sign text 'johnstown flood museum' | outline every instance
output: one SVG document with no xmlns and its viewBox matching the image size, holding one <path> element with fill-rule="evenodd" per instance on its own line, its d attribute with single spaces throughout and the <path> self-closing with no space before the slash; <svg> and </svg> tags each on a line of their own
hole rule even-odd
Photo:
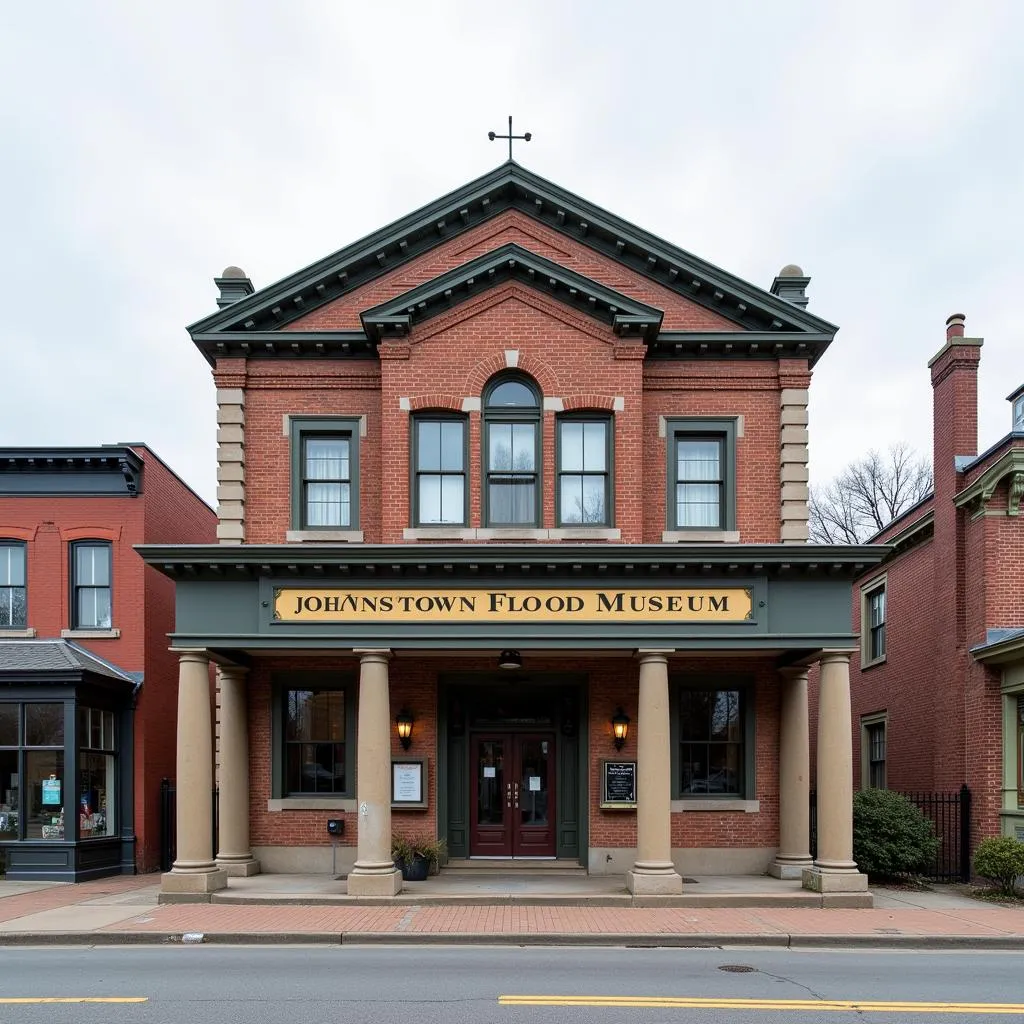
<svg viewBox="0 0 1024 1024">
<path fill-rule="evenodd" d="M 543 858 L 625 878 L 634 894 L 679 894 L 684 875 L 771 872 L 827 894 L 865 891 L 852 859 L 849 655 L 855 647 L 849 585 L 887 549 L 807 545 L 808 387 L 837 328 L 807 311 L 807 276 L 787 265 L 766 291 L 741 281 L 510 162 L 375 233 L 260 291 L 233 266 L 218 279 L 220 310 L 189 328 L 217 386 L 219 545 L 141 546 L 144 559 L 177 584 L 173 648 L 179 655 L 176 860 L 162 884 L 166 894 L 212 892 L 240 873 L 338 870 L 351 895 L 394 895 L 403 885 L 391 857 L 391 835 L 444 839 L 450 860 Z M 820 663 L 817 780 L 809 778 L 808 669 Z M 817 789 L 817 857 L 809 855 L 809 789 Z M 210 666 L 216 665 L 217 698 L 211 713 Z"/>
</svg>

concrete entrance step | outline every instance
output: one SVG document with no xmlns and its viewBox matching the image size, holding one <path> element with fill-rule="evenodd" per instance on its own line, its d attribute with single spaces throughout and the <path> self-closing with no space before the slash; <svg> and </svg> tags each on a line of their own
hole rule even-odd
<svg viewBox="0 0 1024 1024">
<path fill-rule="evenodd" d="M 587 877 L 588 871 L 575 860 L 541 859 L 508 859 L 450 858 L 441 870 L 445 874 L 461 873 L 484 874 L 499 873 L 503 875 L 520 874 L 529 877 L 539 873 L 563 876 L 578 876 Z"/>
</svg>

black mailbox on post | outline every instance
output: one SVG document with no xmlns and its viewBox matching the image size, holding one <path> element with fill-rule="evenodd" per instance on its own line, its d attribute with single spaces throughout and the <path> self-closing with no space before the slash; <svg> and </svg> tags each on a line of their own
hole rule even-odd
<svg viewBox="0 0 1024 1024">
<path fill-rule="evenodd" d="M 344 819 L 327 819 L 327 831 L 329 835 L 334 836 L 344 835 Z"/>
</svg>

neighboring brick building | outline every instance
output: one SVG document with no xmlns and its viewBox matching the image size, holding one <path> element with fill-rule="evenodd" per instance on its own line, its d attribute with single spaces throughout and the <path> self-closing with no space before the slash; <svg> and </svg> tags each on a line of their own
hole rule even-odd
<svg viewBox="0 0 1024 1024">
<path fill-rule="evenodd" d="M 932 494 L 899 517 L 872 540 L 892 546 L 887 558 L 856 580 L 853 592 L 854 627 L 862 637 L 852 676 L 855 782 L 860 787 L 874 785 L 903 791 L 956 790 L 965 782 L 972 791 L 972 841 L 1002 833 L 1024 835 L 1024 588 L 1024 518 L 1019 514 L 1024 485 L 1024 387 L 1011 394 L 1011 431 L 979 456 L 977 452 L 977 373 L 982 341 L 964 337 L 964 317 L 956 314 L 948 319 L 946 344 L 929 363 L 933 388 L 934 489 Z"/>
<path fill-rule="evenodd" d="M 173 584 L 145 563 L 132 548 L 138 543 L 207 542 L 215 539 L 216 515 L 144 444 L 80 448 L 0 448 L 0 843 L 6 856 L 8 878 L 80 880 L 111 873 L 156 870 L 160 864 L 159 801 L 161 777 L 174 777 L 177 658 L 169 652 L 167 636 L 174 626 Z"/>
<path fill-rule="evenodd" d="M 628 877 L 635 892 L 679 892 L 682 872 L 778 872 L 828 892 L 864 889 L 851 859 L 848 658 L 857 638 L 849 617 L 849 585 L 883 550 L 807 546 L 807 399 L 812 370 L 837 329 L 806 311 L 806 276 L 791 265 L 764 292 L 509 162 L 482 178 L 260 292 L 237 267 L 218 278 L 220 311 L 189 328 L 217 386 L 219 546 L 145 546 L 143 556 L 177 583 L 176 649 L 180 651 L 178 861 L 163 881 L 166 892 L 205 892 L 225 885 L 225 873 L 330 868 L 329 821 L 340 831 L 339 864 L 351 893 L 392 894 L 399 885 L 388 849 L 392 831 L 443 837 L 453 859 L 549 857 Z M 808 857 L 807 665 L 822 658 L 828 682 L 818 864 Z M 209 661 L 219 665 L 219 836 L 211 838 L 209 757 L 214 731 L 203 691 Z"/>
</svg>

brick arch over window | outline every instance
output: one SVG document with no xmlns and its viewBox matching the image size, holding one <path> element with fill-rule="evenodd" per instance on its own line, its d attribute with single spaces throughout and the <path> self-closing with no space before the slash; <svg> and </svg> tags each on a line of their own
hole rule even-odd
<svg viewBox="0 0 1024 1024">
<path fill-rule="evenodd" d="M 517 364 L 513 367 L 508 366 L 503 352 L 482 360 L 471 369 L 467 377 L 467 395 L 482 395 L 485 387 L 491 379 L 501 372 L 518 371 L 525 376 L 531 377 L 542 395 L 558 394 L 558 382 L 554 371 L 545 363 L 525 353 L 520 352 Z M 510 344 L 510 349 L 515 346 Z"/>
<path fill-rule="evenodd" d="M 92 540 L 114 542 L 120 540 L 121 532 L 121 527 L 87 526 L 61 528 L 60 533 L 61 539 L 66 542 L 85 540 Z"/>
<path fill-rule="evenodd" d="M 410 397 L 409 402 L 409 412 L 417 412 L 435 410 L 458 412 L 463 411 L 463 396 L 450 394 Z"/>
<path fill-rule="evenodd" d="M 580 412 L 590 411 L 613 412 L 615 407 L 615 400 L 613 396 L 603 396 L 592 394 L 563 396 L 563 409 L 567 412 Z"/>
</svg>

